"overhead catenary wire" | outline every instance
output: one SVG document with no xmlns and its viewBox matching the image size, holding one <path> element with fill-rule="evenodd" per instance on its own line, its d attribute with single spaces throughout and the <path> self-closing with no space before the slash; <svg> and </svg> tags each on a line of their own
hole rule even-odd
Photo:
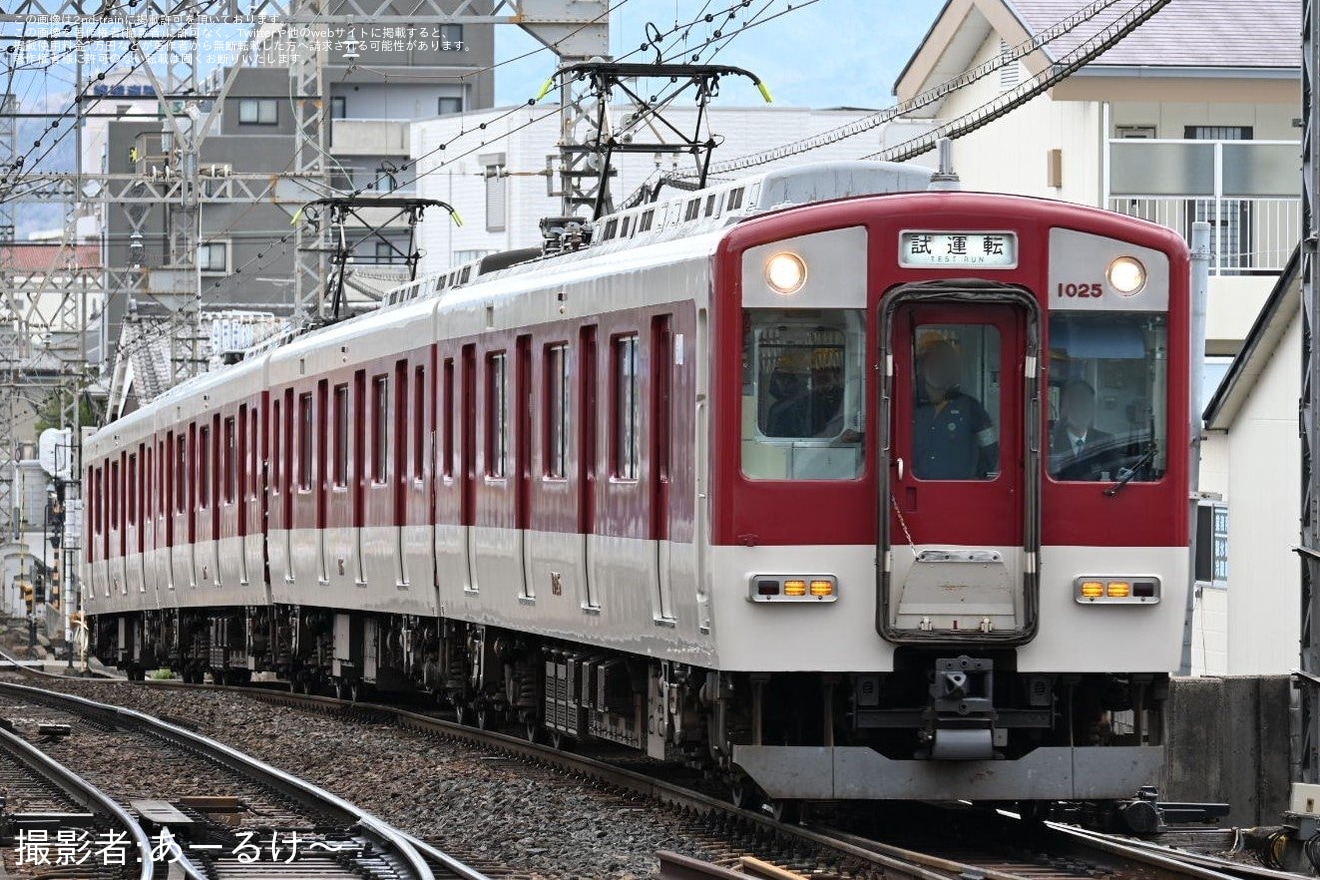
<svg viewBox="0 0 1320 880">
<path fill-rule="evenodd" d="M 1137 4 L 1113 22 L 1071 51 L 1059 62 L 987 103 L 922 135 L 887 149 L 868 154 L 862 158 L 900 162 L 908 160 L 934 149 L 941 139 L 962 137 L 1004 116 L 1039 96 L 1107 51 L 1169 4 L 1170 0 L 1140 0 Z"/>
<path fill-rule="evenodd" d="M 709 173 L 714 176 L 745 170 L 819 149 L 872 130 L 894 119 L 930 105 L 996 72 L 1008 64 L 1014 64 L 1080 27 L 1123 0 L 1093 0 L 1085 6 L 1051 26 L 979 65 L 907 100 L 862 118 L 815 135 L 741 157 L 712 163 Z M 667 180 L 681 180 L 691 177 L 690 172 L 666 174 Z"/>
</svg>

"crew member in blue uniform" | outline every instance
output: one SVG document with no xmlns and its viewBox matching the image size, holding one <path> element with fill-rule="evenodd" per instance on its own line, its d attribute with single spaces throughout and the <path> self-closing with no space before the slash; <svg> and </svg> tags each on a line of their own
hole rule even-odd
<svg viewBox="0 0 1320 880">
<path fill-rule="evenodd" d="M 913 431 L 913 472 L 918 478 L 932 480 L 966 480 L 989 479 L 998 472 L 999 447 L 996 429 L 988 413 L 977 399 L 959 390 L 960 360 L 957 349 L 946 338 L 925 340 L 918 350 L 918 370 Z"/>
</svg>

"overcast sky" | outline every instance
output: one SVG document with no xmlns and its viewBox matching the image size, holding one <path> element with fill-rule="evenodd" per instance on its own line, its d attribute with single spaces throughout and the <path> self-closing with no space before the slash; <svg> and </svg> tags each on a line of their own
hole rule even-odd
<svg viewBox="0 0 1320 880">
<path fill-rule="evenodd" d="M 720 14 L 712 24 L 702 22 L 691 28 L 686 42 L 692 48 L 710 39 L 717 26 L 726 35 L 765 8 L 758 24 L 737 36 L 713 58 L 715 62 L 743 67 L 759 75 L 768 85 L 777 104 L 816 107 L 848 106 L 878 108 L 891 105 L 894 80 L 942 7 L 944 0 L 821 0 L 806 6 L 796 0 L 754 0 L 728 25 Z M 617 7 L 611 20 L 611 45 L 616 58 L 634 50 L 644 41 L 649 21 L 663 33 L 704 13 L 727 10 L 735 0 L 616 0 Z M 517 104 L 535 95 L 555 67 L 553 54 L 544 50 L 528 58 L 499 67 L 496 80 L 497 104 Z M 511 59 L 540 46 L 517 26 L 496 28 L 496 60 Z M 762 102 L 753 88 L 730 82 L 723 87 L 719 102 L 729 107 Z M 664 44 L 675 49 L 683 43 L 676 34 Z M 635 61 L 652 60 L 654 52 L 636 54 Z M 702 61 L 711 61 L 712 46 L 703 49 Z M 799 8 L 767 21 L 790 6 Z"/>
</svg>

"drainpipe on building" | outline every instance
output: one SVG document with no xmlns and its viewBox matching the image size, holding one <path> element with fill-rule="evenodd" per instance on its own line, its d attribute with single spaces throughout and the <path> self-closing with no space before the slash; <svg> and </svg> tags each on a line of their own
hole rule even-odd
<svg viewBox="0 0 1320 880">
<path fill-rule="evenodd" d="M 1183 638 L 1179 675 L 1190 675 L 1192 666 L 1193 622 L 1196 598 L 1197 524 L 1201 440 L 1203 431 L 1201 400 L 1206 338 L 1206 322 L 1211 253 L 1211 228 L 1209 222 L 1197 221 L 1192 224 L 1191 247 L 1191 314 L 1189 356 L 1190 439 L 1189 460 L 1189 566 Z"/>
</svg>

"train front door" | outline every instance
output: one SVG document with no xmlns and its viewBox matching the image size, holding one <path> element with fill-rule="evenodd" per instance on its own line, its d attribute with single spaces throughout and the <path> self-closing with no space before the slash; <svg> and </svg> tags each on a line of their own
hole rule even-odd
<svg viewBox="0 0 1320 880">
<path fill-rule="evenodd" d="M 885 298 L 882 313 L 881 470 L 881 559 L 877 628 L 884 637 L 898 643 L 937 645 L 940 641 L 1018 643 L 1031 639 L 1036 626 L 1039 499 L 1039 320 L 1034 300 L 1015 288 L 971 284 L 964 288 L 945 284 L 902 287 Z"/>
</svg>

